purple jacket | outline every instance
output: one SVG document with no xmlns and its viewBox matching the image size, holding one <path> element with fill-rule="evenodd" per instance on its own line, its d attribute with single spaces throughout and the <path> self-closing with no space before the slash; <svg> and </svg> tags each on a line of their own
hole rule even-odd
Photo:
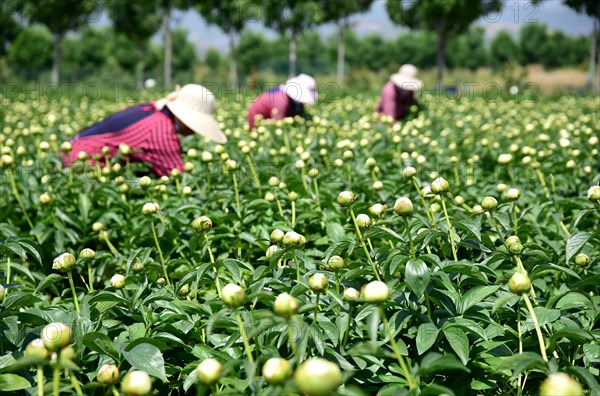
<svg viewBox="0 0 600 396">
<path fill-rule="evenodd" d="M 415 100 L 414 92 L 401 89 L 389 80 L 384 86 L 381 92 L 381 98 L 378 106 L 376 112 L 390 116 L 397 120 L 403 118 L 406 114 L 409 107 Z"/>
</svg>

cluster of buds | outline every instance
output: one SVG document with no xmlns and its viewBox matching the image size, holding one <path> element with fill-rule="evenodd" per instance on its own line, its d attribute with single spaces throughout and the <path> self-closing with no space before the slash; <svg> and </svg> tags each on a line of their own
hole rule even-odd
<svg viewBox="0 0 600 396">
<path fill-rule="evenodd" d="M 523 246 L 519 238 L 518 237 L 513 235 L 513 236 L 508 237 L 506 240 L 506 245 L 509 251 L 514 254 L 519 254 L 523 251 Z"/>
</svg>

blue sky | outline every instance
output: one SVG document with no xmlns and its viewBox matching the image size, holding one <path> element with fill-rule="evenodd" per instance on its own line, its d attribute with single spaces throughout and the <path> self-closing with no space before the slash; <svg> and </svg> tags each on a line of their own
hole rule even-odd
<svg viewBox="0 0 600 396">
<path fill-rule="evenodd" d="M 487 40 L 501 30 L 506 30 L 516 35 L 522 26 L 528 23 L 544 23 L 552 30 L 560 30 L 570 35 L 589 35 L 593 29 L 593 19 L 587 16 L 579 14 L 562 4 L 562 0 L 545 0 L 538 6 L 533 6 L 530 1 L 512 0 L 505 0 L 505 5 L 500 14 L 487 16 L 475 22 L 485 28 Z M 209 48 L 215 48 L 223 52 L 227 51 L 227 38 L 219 28 L 215 26 L 207 25 L 196 11 L 175 12 L 173 26 L 185 28 L 189 31 L 188 39 L 196 45 L 198 52 L 202 54 Z M 387 16 L 385 8 L 385 0 L 376 0 L 368 12 L 356 15 L 351 18 L 354 31 L 359 35 L 375 33 L 388 38 L 396 36 L 405 29 L 393 24 Z M 248 29 L 264 32 L 268 37 L 275 37 L 276 34 L 259 23 L 249 23 Z M 335 34 L 335 26 L 328 24 L 316 29 L 325 37 Z M 103 17 L 99 24 L 106 24 L 110 22 Z M 161 40 L 159 35 L 156 40 Z"/>
</svg>

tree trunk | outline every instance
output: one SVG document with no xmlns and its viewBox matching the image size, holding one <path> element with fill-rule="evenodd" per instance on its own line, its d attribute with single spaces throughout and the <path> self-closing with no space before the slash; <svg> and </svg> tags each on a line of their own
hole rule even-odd
<svg viewBox="0 0 600 396">
<path fill-rule="evenodd" d="M 596 45 L 597 34 L 598 34 L 596 21 L 594 21 L 594 28 L 592 34 L 590 50 L 590 55 L 588 71 L 588 88 L 590 93 L 594 93 L 595 66 L 596 60 L 596 51 L 597 43 Z M 600 78 L 599 80 L 599 86 L 600 84 Z"/>
<path fill-rule="evenodd" d="M 289 48 L 289 78 L 294 77 L 296 74 L 297 52 L 297 33 L 294 28 L 291 33 Z"/>
<path fill-rule="evenodd" d="M 237 86 L 238 82 L 237 64 L 235 52 L 235 31 L 232 29 L 229 33 L 229 64 L 230 80 L 234 87 Z"/>
<path fill-rule="evenodd" d="M 344 73 L 345 51 L 345 36 L 346 22 L 343 18 L 339 23 L 338 30 L 339 28 L 339 35 L 337 53 L 337 81 L 339 86 L 342 87 L 344 84 Z"/>
<path fill-rule="evenodd" d="M 164 86 L 166 90 L 170 90 L 172 85 L 172 33 L 170 23 L 170 11 L 167 7 L 163 16 L 164 36 Z"/>
<path fill-rule="evenodd" d="M 53 42 L 54 46 L 53 53 L 53 59 L 51 77 L 51 82 L 55 84 L 60 84 L 60 73 L 61 51 L 61 43 L 63 36 L 61 33 L 56 33 L 56 31 L 53 35 Z"/>
<path fill-rule="evenodd" d="M 438 42 L 436 59 L 437 63 L 437 83 L 441 89 L 443 82 L 443 77 L 445 66 L 445 52 L 446 38 L 444 30 L 444 23 L 440 22 L 437 27 Z"/>
</svg>

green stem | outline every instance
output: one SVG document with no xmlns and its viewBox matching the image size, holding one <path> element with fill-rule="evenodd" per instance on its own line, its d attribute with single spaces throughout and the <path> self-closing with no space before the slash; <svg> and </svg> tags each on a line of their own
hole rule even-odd
<svg viewBox="0 0 600 396">
<path fill-rule="evenodd" d="M 10 284 L 11 272 L 11 262 L 10 257 L 7 256 L 7 261 L 6 280 L 6 284 L 8 285 Z M 8 295 L 9 287 L 7 287 L 4 289 L 5 297 L 7 293 Z"/>
<path fill-rule="evenodd" d="M 304 187 L 307 194 L 310 195 L 311 195 L 311 191 L 310 186 L 307 182 L 306 179 L 306 175 L 305 168 L 301 168 L 301 178 L 303 186 Z"/>
<path fill-rule="evenodd" d="M 413 176 L 412 180 L 413 184 L 420 199 L 427 216 L 427 217 L 431 224 L 435 227 L 435 219 L 432 213 L 430 213 L 430 210 L 424 198 L 421 194 L 421 190 L 415 178 Z"/>
<path fill-rule="evenodd" d="M 79 396 L 83 396 L 83 393 L 78 381 L 77 380 L 73 374 L 74 373 L 69 373 L 69 378 L 70 376 L 71 383 L 76 392 L 77 395 Z"/>
<path fill-rule="evenodd" d="M 351 178 L 352 172 L 352 168 L 350 163 L 347 163 L 347 175 L 348 183 L 350 184 L 352 181 L 352 176 Z"/>
<path fill-rule="evenodd" d="M 292 352 L 295 356 L 296 352 L 296 343 L 294 337 L 293 331 L 293 327 L 290 325 L 291 319 L 290 317 L 290 321 L 289 319 L 287 327 L 288 333 L 288 337 L 292 351 Z"/>
<path fill-rule="evenodd" d="M 73 296 L 74 304 L 77 312 L 79 313 L 80 311 L 80 309 L 77 295 L 74 284 L 72 275 L 72 271 L 69 271 L 67 272 L 70 285 Z"/>
<path fill-rule="evenodd" d="M 27 222 L 31 229 L 33 229 L 34 228 L 32 223 L 26 211 L 17 186 L 13 173 L 11 169 L 8 169 L 6 172 L 10 181 L 12 189 L 13 194 L 18 203 Z"/>
<path fill-rule="evenodd" d="M 296 224 L 296 214 L 295 205 L 295 201 L 291 201 L 292 218 L 291 223 L 291 228 L 294 229 Z"/>
<path fill-rule="evenodd" d="M 260 180 L 253 161 L 251 156 L 248 152 L 247 157 L 252 175 L 255 184 L 259 191 L 259 195 L 262 195 L 262 189 L 260 184 Z"/>
<path fill-rule="evenodd" d="M 94 290 L 93 286 L 93 282 L 92 265 L 91 267 L 92 263 L 90 260 L 87 265 L 88 274 L 89 292 L 93 292 Z"/>
<path fill-rule="evenodd" d="M 416 385 L 411 375 L 407 364 L 404 358 L 401 354 L 399 350 L 390 327 L 388 320 L 383 309 L 384 308 L 379 307 L 381 314 L 392 348 L 397 359 L 403 371 L 405 377 L 409 385 L 410 389 L 415 389 Z"/>
<path fill-rule="evenodd" d="M 537 169 L 537 172 L 536 172 L 541 185 L 544 191 L 544 193 L 547 199 L 548 199 L 550 198 L 550 194 L 544 178 L 544 176 L 540 169 Z"/>
<path fill-rule="evenodd" d="M 296 256 L 295 251 L 294 254 L 293 258 L 295 263 L 296 269 L 297 280 L 299 283 L 300 279 L 300 269 L 299 262 Z"/>
<path fill-rule="evenodd" d="M 546 348 L 544 340 L 539 323 L 535 314 L 535 312 L 527 294 L 522 294 L 530 314 L 535 327 L 542 357 L 547 364 L 548 360 L 546 353 Z"/>
<path fill-rule="evenodd" d="M 376 268 L 375 264 L 372 259 L 368 250 L 361 232 L 356 220 L 354 213 L 352 208 L 350 208 L 350 213 L 360 242 L 363 249 L 372 268 L 373 272 L 375 276 L 378 281 L 381 281 L 381 279 Z"/>
<path fill-rule="evenodd" d="M 316 323 L 317 319 L 317 315 L 319 308 L 319 304 L 320 294 L 318 291 L 316 294 L 316 302 L 314 310 L 313 323 L 314 324 Z"/>
<path fill-rule="evenodd" d="M 526 276 L 528 276 L 528 274 L 519 256 L 515 254 L 515 259 L 517 266 L 518 271 L 522 274 Z M 530 291 L 531 296 L 535 304 L 537 305 L 535 290 L 532 284 Z"/>
<path fill-rule="evenodd" d="M 238 326 L 243 342 L 245 350 L 247 357 L 250 362 L 250 363 L 254 363 L 254 360 L 250 349 L 250 345 L 244 328 L 243 323 L 241 316 L 239 312 L 237 312 L 236 315 Z"/>
<path fill-rule="evenodd" d="M 517 235 L 518 231 L 518 218 L 516 210 L 517 209 L 516 204 L 517 203 L 513 201 L 511 211 L 513 219 L 514 229 L 514 234 Z"/>
<path fill-rule="evenodd" d="M 172 285 L 171 284 L 168 274 L 163 255 L 158 239 L 154 223 L 154 219 L 151 219 L 151 226 L 154 239 L 159 255 L 164 276 L 168 286 Z"/>
<path fill-rule="evenodd" d="M 235 195 L 236 201 L 236 208 L 239 216 L 241 217 L 241 205 L 239 191 L 237 180 L 235 173 L 232 173 L 232 178 L 234 186 Z"/>
<path fill-rule="evenodd" d="M 521 310 L 517 309 L 517 316 L 518 314 L 517 323 L 518 334 L 519 344 L 519 354 L 523 354 L 522 339 L 522 331 L 520 323 L 520 311 Z M 519 374 L 518 379 L 518 396 L 520 396 L 522 392 L 521 386 L 522 380 L 522 376 L 523 375 Z"/>
<path fill-rule="evenodd" d="M 353 311 L 353 306 L 351 302 L 350 305 L 348 315 L 348 319 L 347 324 L 342 343 L 342 347 L 345 348 L 348 338 L 350 329 L 351 327 L 351 323 Z"/>
<path fill-rule="evenodd" d="M 412 238 L 411 232 L 409 224 L 408 219 L 407 217 L 404 217 L 405 224 L 408 237 L 409 241 L 411 255 L 413 259 L 416 259 L 415 251 Z"/>
<path fill-rule="evenodd" d="M 213 265 L 213 271 L 215 274 L 215 283 L 217 290 L 219 298 L 221 298 L 222 294 L 221 292 L 220 281 L 219 279 L 217 266 L 216 266 L 210 243 L 210 241 L 206 233 L 203 233 L 204 237 L 206 246 L 209 254 L 210 261 Z"/>
<path fill-rule="evenodd" d="M 59 365 L 55 365 L 53 369 L 53 396 L 58 396 L 60 392 L 60 370 L 58 366 Z"/>
<path fill-rule="evenodd" d="M 339 275 L 339 271 L 335 271 L 334 274 L 335 274 L 336 284 L 336 290 L 339 295 L 340 292 L 340 286 Z"/>
<path fill-rule="evenodd" d="M 510 252 L 510 251 L 503 237 L 500 229 L 494 217 L 494 213 L 492 210 L 489 214 L 490 221 L 492 225 L 492 226 L 495 230 L 507 251 Z"/>
<path fill-rule="evenodd" d="M 313 180 L 313 184 L 315 189 L 315 196 L 318 209 L 321 211 L 320 199 L 320 195 L 318 185 L 317 179 L 316 176 Z"/>
<path fill-rule="evenodd" d="M 43 367 L 42 365 L 38 365 L 37 370 L 37 395 L 40 396 L 44 396 L 44 378 Z"/>
<path fill-rule="evenodd" d="M 277 193 L 275 193 L 275 197 L 279 213 L 279 214 L 283 219 L 284 215 L 283 211 L 278 195 L 277 197 Z"/>
<path fill-rule="evenodd" d="M 450 240 L 453 256 L 455 261 L 458 261 L 456 248 L 454 242 L 453 232 L 451 222 L 449 217 L 448 214 L 443 196 L 440 196 L 445 217 L 448 228 L 448 229 Z"/>
</svg>

